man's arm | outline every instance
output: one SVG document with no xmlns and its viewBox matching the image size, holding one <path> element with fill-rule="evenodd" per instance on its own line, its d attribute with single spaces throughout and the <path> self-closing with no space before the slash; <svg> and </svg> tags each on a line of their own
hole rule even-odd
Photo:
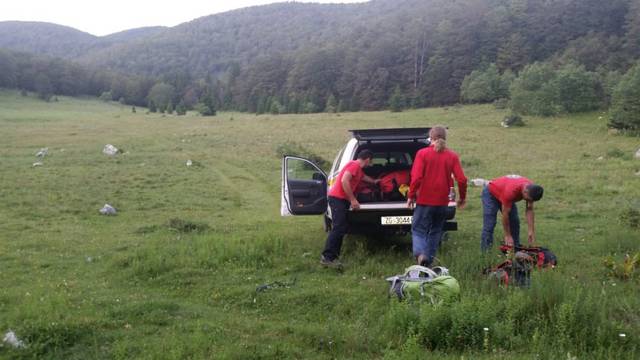
<svg viewBox="0 0 640 360">
<path fill-rule="evenodd" d="M 345 172 L 342 177 L 342 186 L 345 193 L 351 204 L 351 207 L 355 210 L 359 209 L 360 205 L 353 193 L 353 190 L 351 189 L 350 180 L 352 179 L 352 175 L 349 171 L 345 171 Z"/>
<path fill-rule="evenodd" d="M 535 243 L 535 235 L 534 218 L 534 214 L 533 201 L 527 201 L 526 206 L 526 217 L 528 225 L 528 243 L 531 245 Z"/>
<path fill-rule="evenodd" d="M 363 180 L 369 183 L 374 184 L 378 184 L 376 183 L 380 182 L 380 179 L 374 179 L 367 175 L 364 175 L 363 178 Z"/>
<path fill-rule="evenodd" d="M 411 179 L 410 188 L 407 196 L 408 204 L 412 201 L 415 202 L 416 196 L 417 198 L 417 193 L 421 185 L 423 178 L 424 166 L 422 156 L 422 152 L 419 151 L 416 157 L 412 166 L 411 173 Z"/>
<path fill-rule="evenodd" d="M 467 179 L 461 166 L 460 161 L 457 156 L 454 165 L 453 170 L 453 174 L 458 186 L 459 197 L 458 202 L 458 208 L 462 210 L 465 207 L 466 203 L 467 183 Z"/>
<path fill-rule="evenodd" d="M 508 205 L 504 204 L 502 206 L 502 221 L 504 234 L 504 238 L 506 245 L 513 246 L 514 244 L 513 238 L 510 229 L 509 214 L 511 210 L 513 204 L 509 203 Z"/>
</svg>

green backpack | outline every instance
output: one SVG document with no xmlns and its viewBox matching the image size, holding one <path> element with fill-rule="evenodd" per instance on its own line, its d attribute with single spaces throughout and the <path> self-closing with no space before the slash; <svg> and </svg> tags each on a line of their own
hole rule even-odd
<svg viewBox="0 0 640 360">
<path fill-rule="evenodd" d="M 458 300 L 460 296 L 460 288 L 457 280 L 449 275 L 447 269 L 443 267 L 435 267 L 432 269 L 418 265 L 414 265 L 407 268 L 403 275 L 398 275 L 385 279 L 391 283 L 389 291 L 389 296 L 396 295 L 400 301 L 406 299 L 409 301 L 422 300 L 426 300 L 433 304 L 449 303 Z"/>
</svg>

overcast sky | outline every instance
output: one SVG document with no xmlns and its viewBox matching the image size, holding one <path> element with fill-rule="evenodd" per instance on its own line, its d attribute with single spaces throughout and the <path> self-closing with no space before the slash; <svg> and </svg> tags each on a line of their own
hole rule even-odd
<svg viewBox="0 0 640 360">
<path fill-rule="evenodd" d="M 245 7 L 280 2 L 276 0 L 180 0 L 176 1 L 148 0 L 12 0 L 0 0 L 0 21 L 12 20 L 49 22 L 72 27 L 85 32 L 100 36 L 129 29 L 148 26 L 174 26 L 204 16 Z M 297 0 L 297 2 L 336 3 L 346 3 L 365 2 L 365 0 Z"/>
</svg>

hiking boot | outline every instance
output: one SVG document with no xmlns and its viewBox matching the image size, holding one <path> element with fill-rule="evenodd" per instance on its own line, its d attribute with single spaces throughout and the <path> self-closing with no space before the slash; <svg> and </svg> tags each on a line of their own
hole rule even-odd
<svg viewBox="0 0 640 360">
<path fill-rule="evenodd" d="M 322 256 L 320 260 L 320 264 L 324 267 L 327 268 L 332 268 L 340 270 L 342 270 L 344 266 L 343 265 L 337 258 L 332 260 L 327 259 L 326 257 Z"/>
</svg>

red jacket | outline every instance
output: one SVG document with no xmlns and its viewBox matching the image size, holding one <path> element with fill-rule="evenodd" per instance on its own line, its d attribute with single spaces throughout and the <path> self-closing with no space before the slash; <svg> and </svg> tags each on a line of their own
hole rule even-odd
<svg viewBox="0 0 640 360">
<path fill-rule="evenodd" d="M 440 206 L 446 206 L 449 202 L 449 192 L 452 185 L 451 177 L 454 176 L 458 186 L 460 201 L 466 200 L 467 180 L 461 166 L 458 155 L 453 151 L 446 149 L 442 152 L 436 152 L 433 145 L 419 151 L 416 155 L 412 168 L 411 175 L 411 182 L 408 199 L 416 199 L 417 205 Z"/>
<path fill-rule="evenodd" d="M 511 205 L 515 202 L 522 200 L 522 190 L 527 186 L 533 183 L 532 181 L 524 177 L 517 175 L 509 175 L 491 180 L 488 186 L 490 193 L 503 205 Z"/>
</svg>

